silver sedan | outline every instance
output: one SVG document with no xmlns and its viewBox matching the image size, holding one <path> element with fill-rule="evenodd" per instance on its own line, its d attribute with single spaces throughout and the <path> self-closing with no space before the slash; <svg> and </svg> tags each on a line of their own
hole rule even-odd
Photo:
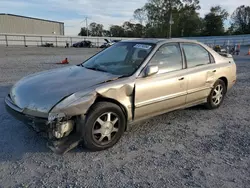
<svg viewBox="0 0 250 188">
<path fill-rule="evenodd" d="M 89 149 L 94 151 L 106 149 L 116 144 L 127 129 L 136 122 L 148 118 L 171 111 L 185 108 L 204 103 L 208 109 L 215 109 L 221 105 L 226 94 L 236 82 L 236 66 L 231 54 L 219 54 L 207 46 L 198 42 L 180 39 L 140 39 L 119 42 L 95 55 L 81 64 L 37 73 L 23 78 L 14 85 L 5 100 L 7 110 L 17 118 L 41 133 L 48 138 L 48 145 L 54 152 L 62 154 L 77 146 L 81 141 Z"/>
</svg>

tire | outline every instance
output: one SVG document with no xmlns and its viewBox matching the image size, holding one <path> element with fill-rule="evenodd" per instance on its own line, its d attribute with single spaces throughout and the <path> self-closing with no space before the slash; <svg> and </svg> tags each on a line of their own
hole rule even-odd
<svg viewBox="0 0 250 188">
<path fill-rule="evenodd" d="M 205 106 L 209 109 L 211 110 L 214 109 L 219 108 L 223 102 L 227 91 L 226 85 L 225 85 L 224 81 L 223 81 L 219 79 L 219 80 L 216 81 L 210 94 L 207 99 L 207 102 Z M 217 89 L 222 88 L 222 91 Z M 217 94 L 218 93 L 220 94 Z"/>
<path fill-rule="evenodd" d="M 108 102 L 99 102 L 95 104 L 94 104 L 89 111 L 86 117 L 86 120 L 82 128 L 83 128 L 83 143 L 86 148 L 92 151 L 98 151 L 107 149 L 113 146 L 119 141 L 125 130 L 126 124 L 126 119 L 124 114 L 121 108 L 115 104 Z"/>
</svg>

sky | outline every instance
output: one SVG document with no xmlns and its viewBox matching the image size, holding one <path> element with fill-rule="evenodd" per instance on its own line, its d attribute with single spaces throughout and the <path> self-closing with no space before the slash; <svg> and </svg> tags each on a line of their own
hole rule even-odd
<svg viewBox="0 0 250 188">
<path fill-rule="evenodd" d="M 81 27 L 86 26 L 85 17 L 88 17 L 88 22 L 94 22 L 103 24 L 106 29 L 115 24 L 121 25 L 125 21 L 133 21 L 133 14 L 134 10 L 143 6 L 148 0 L 0 0 L 0 13 L 14 14 L 51 20 L 60 21 L 65 23 L 65 35 L 70 35 L 74 36 L 78 34 Z M 241 5 L 245 5 L 250 6 L 250 0 L 200 0 L 201 10 L 199 11 L 201 16 L 203 16 L 209 12 L 211 6 L 220 5 L 225 9 L 231 14 L 237 7 Z"/>
</svg>

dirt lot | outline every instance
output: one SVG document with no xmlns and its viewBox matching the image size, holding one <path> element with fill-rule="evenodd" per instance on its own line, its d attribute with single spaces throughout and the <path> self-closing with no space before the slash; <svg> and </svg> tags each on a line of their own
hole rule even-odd
<svg viewBox="0 0 250 188">
<path fill-rule="evenodd" d="M 0 187 L 102 187 L 179 187 L 204 187 L 233 188 L 250 186 L 250 91 L 250 56 L 244 56 L 236 57 L 238 72 L 237 84 L 228 94 L 221 108 L 211 111 L 206 110 L 201 106 L 169 113 L 138 124 L 130 131 L 124 135 L 119 143 L 109 150 L 98 152 L 89 152 L 80 147 L 62 156 L 58 156 L 45 147 L 46 141 L 24 125 L 7 114 L 4 107 L 4 99 L 13 83 L 27 75 L 39 71 L 60 67 L 60 65 L 53 64 L 67 57 L 72 65 L 81 62 L 92 54 L 96 53 L 97 49 L 78 49 L 20 48 L 10 48 L 0 47 L 0 172 Z"/>
</svg>

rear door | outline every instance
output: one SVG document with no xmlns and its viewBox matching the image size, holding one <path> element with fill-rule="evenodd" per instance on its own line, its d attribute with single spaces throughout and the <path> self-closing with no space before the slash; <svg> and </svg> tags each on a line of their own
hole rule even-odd
<svg viewBox="0 0 250 188">
<path fill-rule="evenodd" d="M 187 104 L 192 103 L 193 103 L 206 99 L 209 94 L 211 90 L 211 85 L 214 83 L 215 79 L 216 70 L 214 65 L 214 60 L 211 54 L 204 48 L 200 45 L 195 43 L 182 43 L 182 48 L 184 52 L 186 61 L 188 80 L 187 93 L 187 97 L 186 102 Z"/>
</svg>

